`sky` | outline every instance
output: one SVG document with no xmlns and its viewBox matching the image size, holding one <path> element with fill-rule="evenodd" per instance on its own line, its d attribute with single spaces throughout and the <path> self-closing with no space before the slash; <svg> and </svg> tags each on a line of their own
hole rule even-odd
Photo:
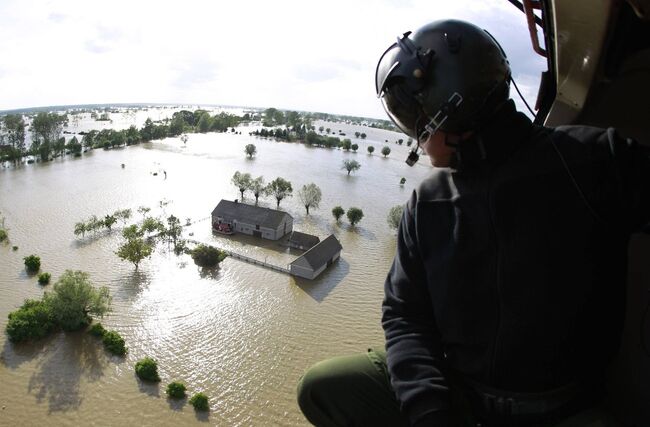
<svg viewBox="0 0 650 427">
<path fill-rule="evenodd" d="M 374 72 L 379 56 L 403 33 L 439 19 L 464 19 L 484 28 L 499 40 L 507 54 L 517 83 L 530 104 L 535 102 L 540 73 L 546 68 L 545 60 L 533 52 L 524 15 L 506 0 L 332 0 L 316 2 L 310 0 L 182 1 L 114 0 L 101 2 L 93 0 L 0 0 L 0 110 L 56 105 L 119 103 L 165 103 L 244 106 L 318 112 L 377 118 L 386 118 L 374 89 Z"/>
</svg>

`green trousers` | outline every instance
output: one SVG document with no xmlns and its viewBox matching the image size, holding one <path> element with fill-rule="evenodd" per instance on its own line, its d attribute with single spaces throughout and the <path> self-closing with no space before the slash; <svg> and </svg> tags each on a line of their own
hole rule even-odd
<svg viewBox="0 0 650 427">
<path fill-rule="evenodd" d="M 408 418 L 400 412 L 400 408 L 390 384 L 390 380 L 387 369 L 385 352 L 368 349 L 368 353 L 337 357 L 320 362 L 311 367 L 303 376 L 298 384 L 297 397 L 300 408 L 309 422 L 318 427 L 368 426 L 377 427 L 386 426 L 397 427 L 409 425 Z M 543 423 L 535 427 L 616 427 L 620 425 L 598 409 L 589 409 L 558 423 Z M 473 418 L 463 397 L 455 394 L 452 388 L 451 402 L 458 417 L 458 426 L 474 427 L 479 424 Z"/>
<path fill-rule="evenodd" d="M 385 352 L 369 350 L 367 353 L 333 358 L 317 363 L 306 372 L 298 384 L 298 403 L 307 420 L 319 427 L 360 426 L 409 426 L 408 420 L 400 411 L 399 405 L 392 390 L 386 364 Z"/>
</svg>

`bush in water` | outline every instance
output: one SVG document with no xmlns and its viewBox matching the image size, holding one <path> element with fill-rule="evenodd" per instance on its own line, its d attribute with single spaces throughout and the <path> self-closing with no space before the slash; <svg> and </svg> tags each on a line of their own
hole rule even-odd
<svg viewBox="0 0 650 427">
<path fill-rule="evenodd" d="M 157 369 L 157 364 L 155 360 L 149 357 L 145 357 L 139 361 L 135 364 L 135 371 L 138 377 L 143 380 L 148 381 L 156 382 L 160 381 Z"/>
</svg>

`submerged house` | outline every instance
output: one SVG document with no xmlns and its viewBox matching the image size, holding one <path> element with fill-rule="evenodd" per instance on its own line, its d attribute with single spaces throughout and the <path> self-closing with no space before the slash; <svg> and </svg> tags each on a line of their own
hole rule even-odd
<svg viewBox="0 0 650 427">
<path fill-rule="evenodd" d="M 320 239 L 316 236 L 296 231 L 293 231 L 288 242 L 290 247 L 306 251 L 308 250 L 320 242 Z"/>
<path fill-rule="evenodd" d="M 228 224 L 233 231 L 271 240 L 278 240 L 288 233 L 292 231 L 293 223 L 293 218 L 288 213 L 268 208 L 255 206 L 237 202 L 238 201 L 221 200 L 212 212 L 212 224 L 214 229 L 218 228 L 220 224 Z"/>
<path fill-rule="evenodd" d="M 342 247 L 340 243 L 333 234 L 314 246 L 290 264 L 290 274 L 307 279 L 314 279 L 336 260 L 339 258 Z"/>
</svg>

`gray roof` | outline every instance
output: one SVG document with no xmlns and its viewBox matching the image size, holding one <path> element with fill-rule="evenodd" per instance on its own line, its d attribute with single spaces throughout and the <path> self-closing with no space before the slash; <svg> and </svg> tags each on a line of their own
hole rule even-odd
<svg viewBox="0 0 650 427">
<path fill-rule="evenodd" d="M 331 258 L 343 249 L 340 243 L 332 233 L 331 235 L 310 249 L 301 256 L 292 262 L 291 264 L 296 263 L 303 264 L 298 261 L 303 260 L 314 270 L 316 270 L 327 263 Z"/>
<path fill-rule="evenodd" d="M 289 241 L 303 247 L 308 247 L 310 248 L 319 243 L 320 239 L 316 236 L 296 231 L 293 231 Z"/>
<path fill-rule="evenodd" d="M 222 199 L 212 212 L 212 216 L 219 216 L 231 220 L 233 219 L 244 223 L 263 226 L 264 227 L 275 229 L 280 225 L 286 216 L 292 218 L 288 213 L 268 208 L 255 206 Z"/>
</svg>

